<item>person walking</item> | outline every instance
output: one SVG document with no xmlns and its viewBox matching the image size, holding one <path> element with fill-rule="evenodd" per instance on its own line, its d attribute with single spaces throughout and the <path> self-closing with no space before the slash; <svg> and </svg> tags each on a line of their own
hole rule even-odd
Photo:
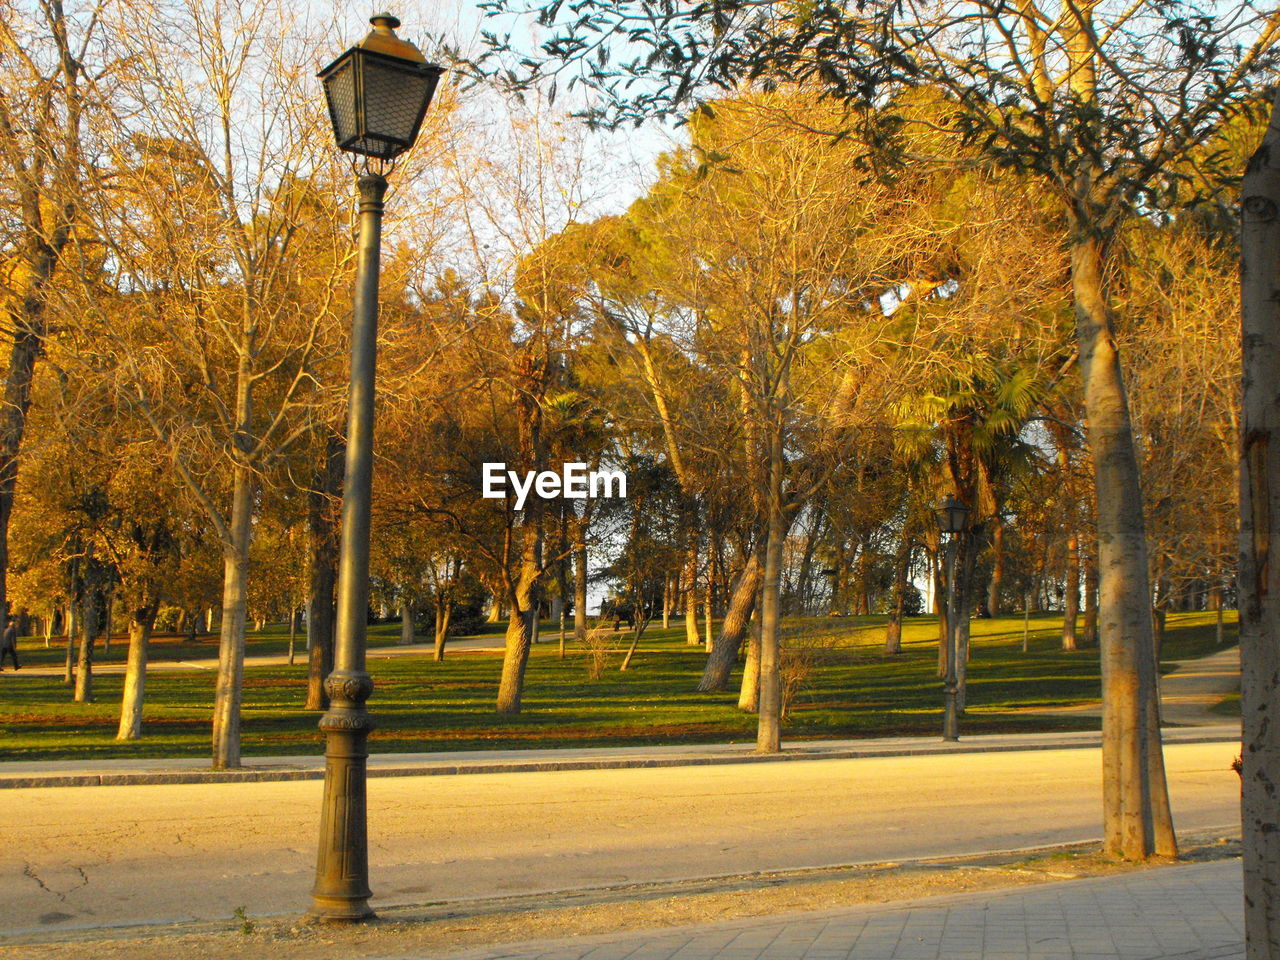
<svg viewBox="0 0 1280 960">
<path fill-rule="evenodd" d="M 0 671 L 2 673 L 5 655 L 12 659 L 14 671 L 20 670 L 17 654 L 17 629 L 16 622 L 13 618 L 9 618 L 5 629 L 0 639 Z"/>
</svg>

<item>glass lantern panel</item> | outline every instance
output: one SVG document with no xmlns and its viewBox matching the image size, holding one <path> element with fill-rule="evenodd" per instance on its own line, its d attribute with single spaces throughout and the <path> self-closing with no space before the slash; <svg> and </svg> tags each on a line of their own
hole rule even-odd
<svg viewBox="0 0 1280 960">
<path fill-rule="evenodd" d="M 355 72 L 352 60 L 348 59 L 336 67 L 323 81 L 336 140 L 343 145 L 358 134 L 358 121 L 356 107 Z"/>
<path fill-rule="evenodd" d="M 362 63 L 366 137 L 383 139 L 394 142 L 400 149 L 407 149 L 424 112 L 431 92 L 430 87 L 435 78 L 416 69 L 405 69 L 380 62 L 371 57 L 364 57 Z"/>
</svg>

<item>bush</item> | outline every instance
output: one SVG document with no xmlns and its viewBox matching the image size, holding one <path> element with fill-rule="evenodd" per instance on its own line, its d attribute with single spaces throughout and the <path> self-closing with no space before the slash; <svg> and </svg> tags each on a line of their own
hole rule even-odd
<svg viewBox="0 0 1280 960">
<path fill-rule="evenodd" d="M 783 721 L 788 718 L 797 694 L 807 686 L 814 668 L 830 659 L 838 644 L 836 636 L 819 625 L 797 625 L 783 629 L 780 636 L 779 667 L 781 698 L 781 714 Z"/>
<path fill-rule="evenodd" d="M 603 676 L 607 663 L 608 656 L 616 649 L 616 642 L 618 635 L 611 627 L 598 623 L 593 627 L 588 629 L 581 644 L 586 654 L 586 663 L 588 675 L 592 680 L 599 680 Z"/>
</svg>

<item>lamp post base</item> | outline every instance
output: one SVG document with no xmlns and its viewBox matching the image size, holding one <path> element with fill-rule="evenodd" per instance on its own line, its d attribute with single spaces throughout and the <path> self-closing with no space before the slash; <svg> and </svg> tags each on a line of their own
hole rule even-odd
<svg viewBox="0 0 1280 960">
<path fill-rule="evenodd" d="M 312 891 L 312 905 L 307 917 L 325 922 L 346 923 L 365 921 L 376 916 L 367 902 L 372 895 L 368 882 L 367 831 L 367 740 L 372 724 L 364 705 L 374 685 L 366 672 L 333 672 L 325 681 L 331 700 L 331 707 L 318 724 L 326 735 L 326 771 L 316 878 Z"/>
</svg>

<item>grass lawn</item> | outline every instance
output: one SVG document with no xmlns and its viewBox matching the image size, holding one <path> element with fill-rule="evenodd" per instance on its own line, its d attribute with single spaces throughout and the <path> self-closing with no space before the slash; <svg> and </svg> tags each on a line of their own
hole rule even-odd
<svg viewBox="0 0 1280 960">
<path fill-rule="evenodd" d="M 380 752 L 716 742 L 754 740 L 755 718 L 737 710 L 737 688 L 719 695 L 693 692 L 705 659 L 699 647 L 687 647 L 679 626 L 648 631 L 628 672 L 619 672 L 620 650 L 599 682 L 588 680 L 585 655 L 571 645 L 568 659 L 559 661 L 555 642 L 535 646 L 528 668 L 521 716 L 500 719 L 494 711 L 502 654 L 456 651 L 438 665 L 426 657 L 371 661 L 376 687 L 370 706 L 376 722 L 370 750 Z M 72 759 L 208 755 L 214 671 L 156 671 L 148 677 L 143 739 L 132 743 L 115 742 L 122 676 L 95 675 L 95 702 L 76 705 L 58 678 L 6 673 L 0 676 L 0 760 Z M 864 737 L 935 733 L 941 728 L 941 684 L 936 675 L 936 622 L 931 616 L 911 619 L 904 630 L 904 653 L 893 658 L 882 655 L 883 616 L 805 621 L 806 630 L 834 638 L 834 646 L 821 650 L 784 729 L 790 739 Z M 1029 651 L 1022 654 L 1023 619 L 1018 617 L 973 621 L 968 710 L 961 727 L 967 733 L 1097 728 L 1097 721 L 1086 717 L 1040 717 L 1028 711 L 1097 698 L 1100 684 L 1097 650 L 1062 652 L 1059 616 L 1032 617 Z M 300 638 L 297 666 L 248 667 L 244 684 L 243 749 L 246 755 L 322 753 L 316 713 L 301 708 L 305 693 L 305 652 Z M 1171 613 L 1163 651 L 1164 666 L 1214 651 L 1213 613 Z M 216 657 L 216 639 L 184 643 L 172 638 L 156 643 L 155 660 Z M 282 653 L 287 646 L 287 632 L 282 625 L 249 636 L 248 655 Z M 61 664 L 65 654 L 58 641 L 47 651 L 37 639 L 19 643 L 24 666 Z M 395 644 L 399 624 L 371 626 L 370 646 Z M 96 663 L 121 662 L 127 645 L 119 640 Z M 1235 615 L 1231 612 L 1226 641 L 1235 643 Z M 548 623 L 543 636 L 555 639 Z"/>
</svg>

